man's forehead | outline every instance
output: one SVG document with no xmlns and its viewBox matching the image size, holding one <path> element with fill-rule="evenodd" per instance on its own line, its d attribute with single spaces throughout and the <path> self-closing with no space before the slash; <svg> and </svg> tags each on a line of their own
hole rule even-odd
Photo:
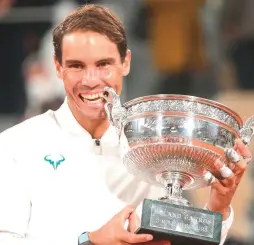
<svg viewBox="0 0 254 245">
<path fill-rule="evenodd" d="M 89 49 L 90 48 L 94 48 L 107 49 L 105 50 L 111 49 L 115 49 L 117 48 L 115 43 L 111 41 L 108 37 L 99 33 L 93 32 L 74 32 L 76 33 L 71 33 L 64 36 L 62 46 L 66 48 L 71 47 L 76 47 Z"/>
<path fill-rule="evenodd" d="M 105 36 L 101 34 L 92 32 L 76 32 L 74 33 L 68 34 L 63 38 L 62 49 L 63 56 L 67 56 L 71 58 L 75 58 L 76 59 L 84 57 L 85 54 L 88 58 L 88 56 L 93 57 L 96 59 L 101 59 L 101 58 L 118 56 L 118 52 L 116 44 L 111 41 Z M 70 57 L 68 56 L 74 56 L 76 57 Z"/>
</svg>

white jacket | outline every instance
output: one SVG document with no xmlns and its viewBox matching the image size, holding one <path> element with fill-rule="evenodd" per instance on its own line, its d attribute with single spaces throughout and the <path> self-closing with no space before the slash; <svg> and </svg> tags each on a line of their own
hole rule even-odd
<svg viewBox="0 0 254 245">
<path fill-rule="evenodd" d="M 102 138 L 100 146 L 96 146 L 95 140 L 91 138 L 90 134 L 81 127 L 74 118 L 66 102 L 56 112 L 50 111 L 26 121 L 7 130 L 0 135 L 0 192 L 1 196 L 0 205 L 0 245 L 77 245 L 78 236 L 85 231 L 94 231 L 103 225 L 126 205 L 139 205 L 144 198 L 157 198 L 162 194 L 158 189 L 138 180 L 127 172 L 125 167 L 121 162 L 119 154 L 118 139 L 115 131 L 111 126 Z M 233 220 L 233 211 L 229 219 L 223 222 L 222 239 L 222 245 Z"/>
</svg>

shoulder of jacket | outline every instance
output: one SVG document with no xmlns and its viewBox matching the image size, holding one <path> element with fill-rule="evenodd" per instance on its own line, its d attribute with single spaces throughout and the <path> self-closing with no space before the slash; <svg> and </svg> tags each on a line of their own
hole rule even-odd
<svg viewBox="0 0 254 245">
<path fill-rule="evenodd" d="M 35 116 L 24 121 L 11 127 L 0 133 L 0 143 L 6 141 L 10 141 L 14 140 L 16 141 L 20 138 L 22 138 L 22 140 L 26 140 L 30 136 L 46 130 L 56 121 L 54 117 L 54 112 L 50 110 L 42 114 Z"/>
</svg>

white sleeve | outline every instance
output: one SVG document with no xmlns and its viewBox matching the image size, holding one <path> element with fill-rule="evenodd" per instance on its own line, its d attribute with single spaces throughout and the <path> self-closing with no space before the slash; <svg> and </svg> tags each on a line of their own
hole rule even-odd
<svg viewBox="0 0 254 245">
<path fill-rule="evenodd" d="M 37 241 L 28 236 L 28 232 L 31 209 L 31 204 L 29 196 L 29 192 L 26 184 L 26 179 L 20 170 L 20 167 L 16 164 L 14 159 L 10 152 L 8 152 L 6 148 L 4 148 L 2 139 L 0 136 L 0 245 L 42 245 L 49 244 L 42 241 Z"/>
<path fill-rule="evenodd" d="M 77 245 L 79 238 L 72 234 L 64 234 L 60 237 L 52 237 L 47 234 L 40 234 L 40 237 L 32 236 L 29 231 L 29 223 L 32 212 L 32 205 L 29 190 L 29 180 L 27 174 L 20 164 L 15 162 L 15 158 L 11 152 L 7 150 L 3 143 L 1 136 L 0 137 L 0 245 L 54 245 L 58 244 L 65 245 Z"/>
<path fill-rule="evenodd" d="M 227 237 L 228 232 L 230 228 L 232 225 L 234 218 L 234 212 L 232 206 L 230 206 L 230 214 L 227 220 L 224 220 L 222 223 L 221 239 L 220 245 L 223 245 Z"/>
<path fill-rule="evenodd" d="M 228 233 L 229 230 L 232 225 L 234 218 L 234 211 L 231 205 L 230 208 L 230 212 L 229 216 L 226 220 L 222 221 L 221 239 L 221 240 L 219 245 L 223 245 L 227 237 Z M 207 209 L 207 205 L 205 205 L 204 209 Z"/>
<path fill-rule="evenodd" d="M 0 204 L 0 243 L 4 245 L 7 244 L 14 244 L 12 245 L 21 244 L 17 241 L 21 241 L 23 237 L 25 238 L 28 227 L 29 220 L 30 216 L 30 209 L 31 207 L 27 191 L 24 185 L 21 174 L 18 173 L 17 166 L 15 162 L 10 153 L 3 146 L 0 141 L 0 195 L 1 199 Z"/>
</svg>

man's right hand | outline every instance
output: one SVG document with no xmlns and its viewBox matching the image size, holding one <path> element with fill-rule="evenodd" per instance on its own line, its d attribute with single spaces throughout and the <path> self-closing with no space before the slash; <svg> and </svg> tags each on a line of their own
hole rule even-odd
<svg viewBox="0 0 254 245">
<path fill-rule="evenodd" d="M 165 245 L 170 245 L 170 242 L 157 242 L 153 241 L 153 236 L 149 234 L 137 234 L 133 233 L 132 229 L 129 231 L 124 228 L 125 223 L 128 219 L 129 223 L 129 227 L 133 227 L 137 224 L 132 224 L 136 221 L 135 207 L 131 206 L 127 206 L 102 227 L 99 230 L 89 233 L 89 238 L 91 242 L 95 245 L 121 245 L 134 244 Z"/>
</svg>

